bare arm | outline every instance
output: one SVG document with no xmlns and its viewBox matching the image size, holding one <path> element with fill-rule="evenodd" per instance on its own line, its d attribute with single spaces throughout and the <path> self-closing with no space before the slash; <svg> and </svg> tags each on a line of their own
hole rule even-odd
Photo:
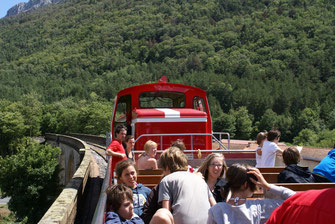
<svg viewBox="0 0 335 224">
<path fill-rule="evenodd" d="M 148 159 L 147 163 L 149 164 L 150 168 L 154 169 L 158 169 L 157 160 L 153 158 L 149 158 L 151 159 Z"/>
<path fill-rule="evenodd" d="M 169 210 L 170 212 L 171 208 L 171 204 L 169 200 L 163 200 L 162 203 L 162 208 L 165 208 Z"/>
<path fill-rule="evenodd" d="M 263 155 L 262 154 L 262 152 L 261 148 L 258 148 L 256 151 L 259 156 Z"/>
<path fill-rule="evenodd" d="M 110 149 L 107 149 L 106 151 L 106 155 L 110 156 L 119 157 L 123 158 L 126 157 L 126 154 L 115 152 Z"/>
<path fill-rule="evenodd" d="M 255 184 L 267 190 L 271 189 L 270 188 L 270 185 L 264 178 L 260 171 L 256 168 L 253 167 L 248 169 L 251 170 L 248 173 L 255 175 L 257 179 L 257 181 L 252 178 L 249 179 Z"/>
<path fill-rule="evenodd" d="M 209 200 L 210 205 L 211 207 L 215 205 L 216 203 L 216 199 L 215 201 L 214 197 L 210 197 Z"/>
</svg>

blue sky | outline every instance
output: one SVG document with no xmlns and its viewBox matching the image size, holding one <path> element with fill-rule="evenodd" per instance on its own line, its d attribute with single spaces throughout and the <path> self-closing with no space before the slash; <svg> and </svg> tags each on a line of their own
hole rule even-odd
<svg viewBox="0 0 335 224">
<path fill-rule="evenodd" d="M 15 5 L 21 2 L 28 2 L 28 0 L 1 0 L 0 7 L 0 18 L 4 17 L 7 13 L 7 10 L 14 6 Z"/>
</svg>

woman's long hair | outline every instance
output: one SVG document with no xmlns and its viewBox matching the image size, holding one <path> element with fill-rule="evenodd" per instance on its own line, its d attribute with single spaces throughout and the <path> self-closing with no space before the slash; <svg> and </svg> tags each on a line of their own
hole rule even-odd
<svg viewBox="0 0 335 224">
<path fill-rule="evenodd" d="M 227 171 L 227 166 L 225 162 L 225 158 L 224 158 L 223 154 L 217 153 L 212 153 L 207 156 L 200 166 L 198 170 L 203 176 L 206 182 L 207 182 L 208 178 L 208 169 L 213 158 L 219 157 L 222 158 L 222 163 L 223 165 L 222 170 L 220 176 L 221 179 Z"/>
</svg>

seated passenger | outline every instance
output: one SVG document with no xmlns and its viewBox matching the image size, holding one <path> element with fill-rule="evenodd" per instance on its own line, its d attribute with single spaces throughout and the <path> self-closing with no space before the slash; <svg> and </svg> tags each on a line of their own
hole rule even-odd
<svg viewBox="0 0 335 224">
<path fill-rule="evenodd" d="M 334 143 L 333 149 L 329 151 L 327 156 L 316 166 L 314 167 L 313 171 L 314 177 L 316 180 L 316 182 L 335 182 L 335 145 Z"/>
<path fill-rule="evenodd" d="M 142 154 L 140 156 L 137 162 L 137 167 L 139 170 L 158 169 L 157 162 L 157 161 L 155 158 L 157 150 L 157 143 L 153 141 L 149 140 L 145 143 L 144 148 L 145 152 Z"/>
<path fill-rule="evenodd" d="M 187 172 L 187 157 L 179 148 L 171 147 L 164 151 L 161 155 L 159 162 L 163 170 L 163 174 L 166 175 L 161 181 L 159 187 L 159 191 L 158 202 L 162 202 L 162 207 L 171 211 L 173 215 L 174 223 L 193 224 L 203 224 L 207 222 L 209 208 L 216 203 L 205 181 L 198 175 L 193 173 Z"/>
<path fill-rule="evenodd" d="M 308 167 L 302 167 L 297 164 L 300 162 L 301 157 L 299 152 L 297 148 L 293 147 L 289 147 L 284 150 L 282 155 L 284 163 L 285 163 L 286 167 L 278 176 L 278 183 L 311 183 L 315 182 L 312 174 Z"/>
<path fill-rule="evenodd" d="M 244 164 L 233 164 L 228 170 L 226 176 L 227 183 L 224 187 L 223 194 L 224 202 L 219 202 L 209 210 L 208 224 L 239 223 L 239 224 L 264 223 L 269 217 L 274 209 L 280 205 L 283 201 L 294 194 L 295 192 L 287 188 L 275 186 L 277 185 L 268 184 L 258 169 Z M 253 195 L 257 185 L 263 188 L 266 192 L 280 197 L 282 199 L 264 199 L 246 200 Z"/>
<path fill-rule="evenodd" d="M 335 188 L 326 188 L 328 189 L 316 190 L 311 190 L 299 192 L 285 201 L 281 206 L 274 210 L 266 224 L 292 224 L 301 223 L 305 224 L 324 223 L 335 223 L 335 212 L 334 214 L 335 206 Z"/>
<path fill-rule="evenodd" d="M 118 181 L 119 182 L 131 188 L 133 193 L 133 198 L 134 212 L 139 216 L 141 215 L 143 211 L 143 207 L 151 190 L 147 187 L 146 187 L 141 184 L 137 184 L 137 173 L 135 168 L 135 164 L 133 161 L 129 160 L 125 160 L 118 163 L 115 170 Z"/>
<path fill-rule="evenodd" d="M 130 135 L 127 135 L 125 139 L 124 144 L 125 151 L 127 158 L 135 162 L 134 148 L 135 142 L 134 136 Z"/>
<path fill-rule="evenodd" d="M 208 155 L 201 165 L 200 166 L 197 172 L 201 173 L 203 177 L 210 189 L 217 203 L 218 202 L 222 202 L 221 192 L 221 188 L 225 185 L 226 181 L 223 177 L 227 170 L 227 166 L 223 155 L 219 153 L 213 153 L 209 155 Z"/>
<path fill-rule="evenodd" d="M 176 147 L 183 151 L 183 153 L 186 149 L 186 147 L 182 139 L 177 139 L 177 140 L 171 143 L 171 147 Z M 193 166 L 188 165 L 188 172 L 189 172 L 193 173 L 194 171 L 195 170 L 191 167 Z"/>
<path fill-rule="evenodd" d="M 107 198 L 107 204 L 106 208 L 107 208 L 106 220 L 105 224 L 145 224 L 133 211 L 133 195 L 131 189 L 122 184 L 114 185 L 110 187 L 106 190 Z"/>
</svg>

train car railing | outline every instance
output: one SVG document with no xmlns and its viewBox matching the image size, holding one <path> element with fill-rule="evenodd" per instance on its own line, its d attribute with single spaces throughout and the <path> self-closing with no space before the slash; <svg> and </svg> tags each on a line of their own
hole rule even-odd
<svg viewBox="0 0 335 224">
<path fill-rule="evenodd" d="M 104 223 L 105 218 L 106 204 L 107 196 L 105 192 L 106 190 L 109 186 L 111 181 L 110 176 L 112 162 L 112 158 L 113 157 L 109 156 L 108 161 L 108 165 L 106 169 L 105 179 L 104 180 L 101 189 L 101 191 L 97 205 L 92 221 L 92 223 L 97 223 L 101 224 Z"/>
<path fill-rule="evenodd" d="M 217 137 L 213 134 L 205 133 L 183 133 L 163 134 L 144 134 L 140 135 L 136 140 L 135 138 L 135 144 L 140 139 L 144 137 L 160 137 L 160 139 L 161 153 L 163 150 L 163 137 L 168 136 L 190 136 L 191 140 L 191 150 L 185 150 L 185 152 L 196 152 L 199 150 L 194 150 L 193 137 L 196 136 L 211 136 L 213 140 L 219 144 L 220 148 L 222 147 L 223 149 L 228 150 L 230 149 L 230 137 L 229 133 L 221 132 L 215 132 L 215 134 L 219 134 L 220 136 L 220 140 L 216 138 Z M 228 149 L 226 146 L 225 147 L 221 141 L 221 135 L 227 135 L 228 137 Z M 203 152 L 219 151 L 221 150 L 204 149 L 200 150 Z"/>
</svg>

